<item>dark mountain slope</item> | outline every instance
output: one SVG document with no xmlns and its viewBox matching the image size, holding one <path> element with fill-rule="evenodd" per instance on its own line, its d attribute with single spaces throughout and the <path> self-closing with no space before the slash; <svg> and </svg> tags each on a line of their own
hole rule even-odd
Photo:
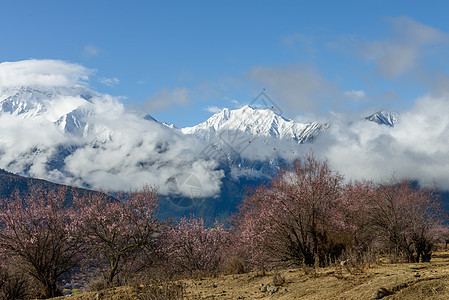
<svg viewBox="0 0 449 300">
<path fill-rule="evenodd" d="M 2 169 L 0 169 L 0 199 L 2 200 L 10 198 L 13 193 L 18 190 L 21 195 L 25 195 L 32 187 L 41 188 L 47 191 L 55 190 L 62 187 L 66 187 L 67 189 L 65 201 L 65 205 L 68 206 L 72 205 L 74 195 L 86 196 L 99 193 L 100 192 L 85 189 L 72 187 L 58 184 L 50 182 L 45 180 L 25 177 L 13 174 Z M 114 199 L 112 197 L 108 196 L 110 199 Z"/>
</svg>

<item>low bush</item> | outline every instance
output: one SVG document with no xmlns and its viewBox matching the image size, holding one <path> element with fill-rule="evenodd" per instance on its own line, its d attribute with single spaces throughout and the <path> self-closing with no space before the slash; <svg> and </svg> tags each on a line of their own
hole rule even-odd
<svg viewBox="0 0 449 300">
<path fill-rule="evenodd" d="M 140 290 L 139 288 L 138 300 L 177 300 L 186 299 L 186 291 L 185 287 L 182 283 L 173 281 L 165 281 L 151 280 L 150 282 L 146 282 Z"/>
</svg>

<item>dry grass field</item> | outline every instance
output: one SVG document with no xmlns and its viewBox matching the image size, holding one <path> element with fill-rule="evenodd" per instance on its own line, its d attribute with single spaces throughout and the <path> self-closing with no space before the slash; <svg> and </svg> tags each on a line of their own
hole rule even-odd
<svg viewBox="0 0 449 300">
<path fill-rule="evenodd" d="M 449 299 L 449 251 L 442 251 L 434 253 L 431 263 L 405 263 L 399 264 L 379 263 L 361 268 L 357 268 L 350 266 L 338 266 L 323 268 L 317 270 L 297 268 L 275 272 L 268 272 L 264 275 L 255 273 L 221 276 L 213 278 L 201 278 L 194 280 L 185 280 L 179 283 L 184 285 L 184 299 L 326 299 L 374 299 L 375 293 L 381 299 Z M 109 299 L 158 299 L 162 300 L 169 299 L 161 295 L 155 296 L 144 286 L 128 286 L 96 292 L 87 293 L 59 298 L 72 300 Z"/>
</svg>

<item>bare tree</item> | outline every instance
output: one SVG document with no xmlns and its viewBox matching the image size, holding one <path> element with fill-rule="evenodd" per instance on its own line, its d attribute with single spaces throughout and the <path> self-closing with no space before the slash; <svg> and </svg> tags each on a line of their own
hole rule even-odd
<svg viewBox="0 0 449 300">
<path fill-rule="evenodd" d="M 393 179 L 387 184 L 380 185 L 375 196 L 370 201 L 371 212 L 368 216 L 373 227 L 383 239 L 385 250 L 401 255 L 408 261 L 413 262 L 417 262 L 421 261 L 425 262 L 430 261 L 432 248 L 439 232 L 439 227 L 442 221 L 439 198 L 434 189 L 421 189 L 414 187 L 409 181 L 398 182 Z"/>
<path fill-rule="evenodd" d="M 63 205 L 67 188 L 61 188 L 56 191 L 48 191 L 38 188 L 31 188 L 29 194 L 22 197 L 17 191 L 10 200 L 4 200 L 0 208 L 0 249 L 15 259 L 22 268 L 44 287 L 43 297 L 54 297 L 62 294 L 59 286 L 62 276 L 77 266 L 81 259 L 81 254 L 84 250 L 82 240 L 77 223 L 78 214 L 71 208 L 64 208 Z"/>
</svg>

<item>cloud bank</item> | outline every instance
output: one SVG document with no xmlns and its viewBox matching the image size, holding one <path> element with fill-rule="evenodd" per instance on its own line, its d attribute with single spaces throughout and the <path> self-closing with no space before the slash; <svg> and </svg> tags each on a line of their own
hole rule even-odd
<svg viewBox="0 0 449 300">
<path fill-rule="evenodd" d="M 320 137 L 312 147 L 321 156 L 329 159 L 333 167 L 350 179 L 373 179 L 377 181 L 383 181 L 392 176 L 416 180 L 425 185 L 430 184 L 435 184 L 442 189 L 449 190 L 449 120 L 445 116 L 444 112 L 449 111 L 449 94 L 436 97 L 429 94 L 416 100 L 412 108 L 401 112 L 399 116 L 399 123 L 392 127 L 369 122 L 361 118 L 352 123 L 343 115 L 336 115 L 327 134 Z"/>
<path fill-rule="evenodd" d="M 18 86 L 41 87 L 58 87 L 85 85 L 89 78 L 89 75 L 93 73 L 93 70 L 88 69 L 80 65 L 56 60 L 25 60 L 27 61 L 11 62 L 5 62 L 0 64 L 0 87 L 13 87 Z"/>
<path fill-rule="evenodd" d="M 186 137 L 152 120 L 147 120 L 140 116 L 127 110 L 117 98 L 92 91 L 88 88 L 88 76 L 92 71 L 79 65 L 55 60 L 28 60 L 27 61 L 0 63 L 0 107 L 9 109 L 0 113 L 0 167 L 16 173 L 29 175 L 35 177 L 72 185 L 111 190 L 139 188 L 146 184 L 157 186 L 161 194 L 168 194 L 167 184 L 172 178 L 183 174 L 194 173 L 200 182 L 203 196 L 210 196 L 219 193 L 223 172 L 217 169 L 216 162 L 200 158 L 198 154 L 205 147 L 195 139 Z"/>
</svg>

